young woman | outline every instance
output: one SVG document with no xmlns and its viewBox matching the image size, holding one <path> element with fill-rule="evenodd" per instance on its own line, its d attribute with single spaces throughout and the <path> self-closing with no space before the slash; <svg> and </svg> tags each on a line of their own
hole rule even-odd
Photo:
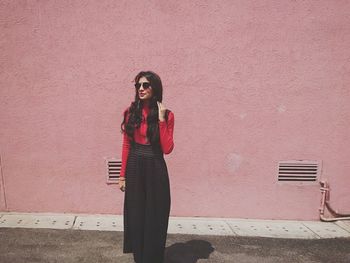
<svg viewBox="0 0 350 263">
<path fill-rule="evenodd" d="M 121 191 L 125 191 L 124 202 L 124 236 L 123 253 L 133 253 L 135 263 L 163 263 L 171 201 L 169 178 L 164 155 L 171 153 L 174 147 L 173 135 L 174 125 L 174 114 L 162 104 L 162 83 L 160 77 L 152 71 L 141 71 L 135 78 L 135 99 L 124 112 L 124 118 L 120 128 L 123 134 L 122 161 L 119 184 Z"/>
</svg>

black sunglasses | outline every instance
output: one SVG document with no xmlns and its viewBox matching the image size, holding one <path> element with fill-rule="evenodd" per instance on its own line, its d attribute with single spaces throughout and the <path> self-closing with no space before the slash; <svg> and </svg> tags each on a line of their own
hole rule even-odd
<svg viewBox="0 0 350 263">
<path fill-rule="evenodd" d="M 141 84 L 145 90 L 146 89 L 150 87 L 151 86 L 149 82 L 144 82 L 140 83 L 135 83 L 135 88 L 138 89 L 141 87 Z"/>
</svg>

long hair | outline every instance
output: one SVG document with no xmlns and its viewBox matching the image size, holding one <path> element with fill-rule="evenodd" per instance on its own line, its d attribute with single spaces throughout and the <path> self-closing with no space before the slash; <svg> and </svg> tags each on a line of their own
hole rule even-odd
<svg viewBox="0 0 350 263">
<path fill-rule="evenodd" d="M 141 77 L 145 77 L 149 81 L 152 88 L 152 96 L 150 100 L 149 106 L 150 110 L 147 117 L 147 136 L 153 148 L 160 148 L 158 118 L 159 120 L 158 108 L 157 101 L 162 102 L 163 89 L 161 80 L 159 76 L 155 73 L 151 71 L 140 71 L 136 76 L 134 80 L 136 84 Z M 143 101 L 139 97 L 137 89 L 135 87 L 135 98 L 129 107 L 124 113 L 124 118 L 121 124 L 121 132 L 125 132 L 132 141 L 134 141 L 134 133 L 135 129 L 139 128 L 141 124 L 142 120 L 142 113 Z M 126 120 L 128 115 L 128 122 Z"/>
</svg>

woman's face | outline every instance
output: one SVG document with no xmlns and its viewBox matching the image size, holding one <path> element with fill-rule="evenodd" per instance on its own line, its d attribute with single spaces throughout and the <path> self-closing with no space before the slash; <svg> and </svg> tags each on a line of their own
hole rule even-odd
<svg viewBox="0 0 350 263">
<path fill-rule="evenodd" d="M 147 100 L 151 99 L 152 95 L 153 95 L 152 88 L 150 85 L 148 88 L 145 88 L 143 83 L 151 83 L 145 77 L 141 77 L 138 82 L 138 83 L 142 84 L 138 90 L 138 93 L 140 100 Z"/>
</svg>

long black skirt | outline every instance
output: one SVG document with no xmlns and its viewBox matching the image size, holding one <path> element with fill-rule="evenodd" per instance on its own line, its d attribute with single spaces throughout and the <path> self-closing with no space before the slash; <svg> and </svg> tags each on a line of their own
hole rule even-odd
<svg viewBox="0 0 350 263">
<path fill-rule="evenodd" d="M 123 253 L 133 253 L 135 263 L 163 263 L 167 233 L 171 202 L 170 193 L 170 186 L 167 166 L 162 152 L 153 149 L 151 145 L 146 145 L 132 142 L 128 157 L 125 174 L 126 180 L 126 187 L 124 199 L 124 236 Z"/>
</svg>

